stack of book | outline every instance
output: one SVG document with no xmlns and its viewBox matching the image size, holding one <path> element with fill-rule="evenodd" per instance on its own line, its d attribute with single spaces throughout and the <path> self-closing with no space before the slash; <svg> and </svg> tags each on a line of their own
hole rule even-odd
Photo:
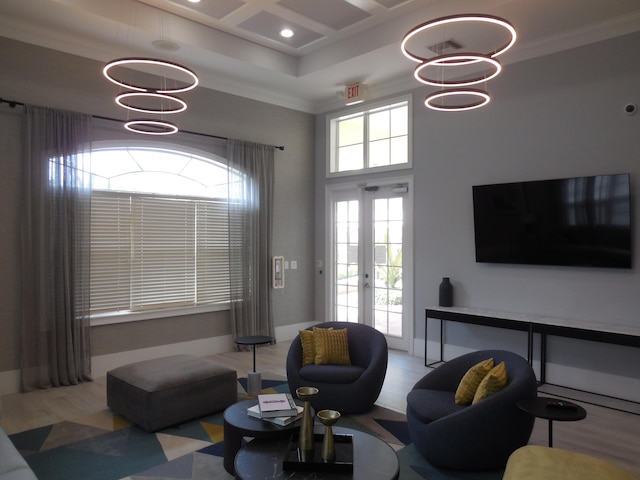
<svg viewBox="0 0 640 480">
<path fill-rule="evenodd" d="M 301 418 L 303 413 L 303 407 L 296 404 L 291 394 L 281 393 L 274 394 L 264 394 L 258 395 L 258 404 L 247 409 L 248 415 L 265 420 L 280 426 L 285 426 Z"/>
</svg>

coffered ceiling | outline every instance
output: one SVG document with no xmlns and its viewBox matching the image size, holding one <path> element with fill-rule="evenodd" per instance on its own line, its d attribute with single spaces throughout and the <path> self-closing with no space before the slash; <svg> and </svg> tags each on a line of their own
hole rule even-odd
<svg viewBox="0 0 640 480">
<path fill-rule="evenodd" d="M 202 0 L 197 3 L 186 0 L 1 0 L 0 5 L 0 36 L 11 38 L 106 62 L 114 58 L 136 56 L 157 57 L 183 64 L 196 72 L 206 87 L 309 112 L 319 112 L 340 106 L 338 94 L 348 83 L 363 82 L 369 86 L 369 96 L 377 96 L 419 86 L 411 76 L 416 64 L 401 55 L 400 43 L 404 34 L 413 27 L 434 18 L 461 13 L 477 13 L 497 15 L 510 21 L 518 31 L 518 42 L 500 61 L 506 64 L 556 52 L 640 30 L 640 1 L 636 0 Z M 464 34 L 452 29 L 424 42 L 424 47 L 452 39 L 468 49 Z M 285 27 L 295 32 L 291 38 L 281 37 L 280 32 Z M 496 32 L 482 32 L 476 40 L 486 40 Z"/>
</svg>

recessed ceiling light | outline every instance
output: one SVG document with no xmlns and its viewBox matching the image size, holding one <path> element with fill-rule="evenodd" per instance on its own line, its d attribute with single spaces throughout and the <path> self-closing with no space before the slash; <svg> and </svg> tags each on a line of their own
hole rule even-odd
<svg viewBox="0 0 640 480">
<path fill-rule="evenodd" d="M 288 28 L 285 28 L 280 31 L 280 35 L 285 38 L 291 38 L 294 34 L 293 30 L 292 30 Z"/>
<path fill-rule="evenodd" d="M 201 0 L 187 0 L 191 3 L 200 3 Z"/>
</svg>

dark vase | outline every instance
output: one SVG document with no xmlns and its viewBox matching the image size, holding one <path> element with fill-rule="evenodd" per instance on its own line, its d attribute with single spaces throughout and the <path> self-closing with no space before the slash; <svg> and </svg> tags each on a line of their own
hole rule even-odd
<svg viewBox="0 0 640 480">
<path fill-rule="evenodd" d="M 449 277 L 443 277 L 442 281 L 439 287 L 439 306 L 446 307 L 451 307 L 453 304 L 453 288 Z"/>
</svg>

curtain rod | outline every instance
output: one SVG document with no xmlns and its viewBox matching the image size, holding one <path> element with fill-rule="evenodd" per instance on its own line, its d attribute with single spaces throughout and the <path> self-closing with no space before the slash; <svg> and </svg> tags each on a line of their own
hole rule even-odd
<svg viewBox="0 0 640 480">
<path fill-rule="evenodd" d="M 210 138 L 214 138 L 224 140 L 229 140 L 229 138 L 215 135 L 185 130 L 179 130 L 180 132 L 188 134 L 201 136 Z M 11 100 L 7 100 L 0 97 L 0 104 L 7 103 L 11 108 L 15 108 L 17 106 L 24 106 L 25 104 L 21 102 Z M 96 115 L 92 115 L 91 114 L 92 118 L 122 123 L 124 121 L 114 118 Z M 273 147 L 282 151 L 284 151 L 285 146 L 278 146 L 274 145 Z"/>
</svg>

